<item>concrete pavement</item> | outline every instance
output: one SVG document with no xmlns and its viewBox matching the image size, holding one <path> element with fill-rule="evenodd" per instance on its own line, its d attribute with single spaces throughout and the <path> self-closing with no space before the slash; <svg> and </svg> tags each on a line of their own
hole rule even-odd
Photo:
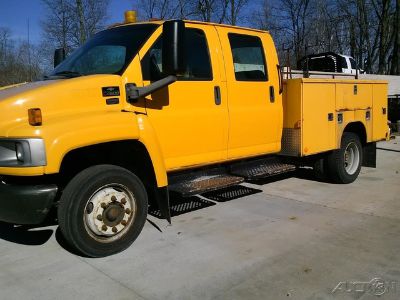
<svg viewBox="0 0 400 300">
<path fill-rule="evenodd" d="M 83 258 L 67 251 L 55 226 L 31 229 L 15 228 L 5 224 L 0 224 L 0 299 L 218 299 L 377 299 L 372 290 L 363 292 L 363 282 L 368 282 L 375 278 L 380 278 L 391 285 L 385 289 L 376 288 L 374 292 L 384 291 L 383 299 L 400 299 L 400 138 L 394 141 L 380 143 L 379 147 L 387 150 L 378 150 L 378 169 L 363 169 L 358 181 L 349 185 L 337 185 L 314 181 L 308 175 L 283 179 L 261 184 L 245 184 L 254 194 L 225 202 L 217 202 L 201 198 L 192 200 L 200 205 L 205 201 L 211 206 L 173 217 L 172 226 L 152 215 L 148 218 L 160 227 L 162 234 L 148 222 L 138 240 L 125 252 L 108 258 L 96 259 Z"/>
</svg>

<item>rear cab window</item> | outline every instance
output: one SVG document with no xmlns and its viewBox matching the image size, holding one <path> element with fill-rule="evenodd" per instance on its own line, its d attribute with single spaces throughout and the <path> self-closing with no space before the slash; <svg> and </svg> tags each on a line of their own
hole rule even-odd
<svg viewBox="0 0 400 300">
<path fill-rule="evenodd" d="M 228 36 L 232 53 L 235 76 L 237 81 L 268 81 L 266 61 L 261 39 L 256 36 L 246 35 L 233 33 L 229 33 Z"/>
</svg>

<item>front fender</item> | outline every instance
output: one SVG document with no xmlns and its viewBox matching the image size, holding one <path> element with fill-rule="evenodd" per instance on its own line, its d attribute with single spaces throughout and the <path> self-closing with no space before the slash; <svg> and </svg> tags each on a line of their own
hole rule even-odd
<svg viewBox="0 0 400 300">
<path fill-rule="evenodd" d="M 114 141 L 131 140 L 138 140 L 144 145 L 148 152 L 151 159 L 158 187 L 163 187 L 168 184 L 166 170 L 163 155 L 156 135 L 146 115 L 139 114 L 135 114 L 131 112 L 111 111 L 107 112 L 101 111 L 88 111 L 84 113 L 54 116 L 52 118 L 46 119 L 41 127 L 34 127 L 26 125 L 15 128 L 10 132 L 10 136 L 19 137 L 38 137 L 43 138 L 45 142 L 47 165 L 43 167 L 23 168 L 0 168 L 0 174 L 8 175 L 27 176 L 33 176 L 47 174 L 55 174 L 59 172 L 63 159 L 70 151 L 87 146 Z"/>
<path fill-rule="evenodd" d="M 146 148 L 151 158 L 157 182 L 157 187 L 164 187 L 168 185 L 167 173 L 166 169 L 165 162 L 161 148 L 155 132 L 153 127 L 148 119 L 147 115 L 142 114 L 138 114 L 137 118 L 139 133 L 139 140 Z"/>
<path fill-rule="evenodd" d="M 44 119 L 43 126 L 35 127 L 25 123 L 15 127 L 8 132 L 8 137 L 34 137 L 43 138 L 45 143 L 47 165 L 42 167 L 16 167 L 18 168 L 4 167 L 0 168 L 0 174 L 6 175 L 27 176 L 35 176 L 47 174 L 54 174 L 59 172 L 62 161 L 66 154 L 72 150 L 91 145 L 113 141 L 132 139 L 139 139 L 139 133 L 137 121 L 134 115 L 130 113 L 123 113 L 120 111 L 88 111 L 77 114 L 73 113 L 58 115 L 54 115 Z"/>
<path fill-rule="evenodd" d="M 48 174 L 59 172 L 62 161 L 65 155 L 72 150 L 86 146 L 114 141 L 131 140 L 139 140 L 146 148 L 151 159 L 158 187 L 162 187 L 167 186 L 168 182 L 166 169 L 161 149 L 155 132 L 146 115 L 127 112 L 111 112 L 98 115 L 92 115 L 88 118 L 85 118 L 85 127 L 75 128 L 84 122 L 78 119 L 72 121 L 68 120 L 66 124 L 61 123 L 56 126 L 60 129 L 67 125 L 74 129 L 69 132 L 65 132 L 62 134 L 55 134 L 55 138 L 48 138 L 48 153 L 55 159 L 49 159 L 45 171 Z M 52 131 L 58 132 L 53 125 Z"/>
<path fill-rule="evenodd" d="M 45 167 L 45 174 L 51 174 L 58 173 L 65 155 L 71 151 L 83 147 L 103 143 L 114 141 L 138 139 L 139 135 L 136 117 L 129 113 L 125 113 L 118 111 L 112 111 L 110 112 L 92 112 L 85 114 L 58 117 L 52 120 L 48 120 L 43 127 L 40 135 L 44 138 L 46 146 L 47 164 Z"/>
</svg>

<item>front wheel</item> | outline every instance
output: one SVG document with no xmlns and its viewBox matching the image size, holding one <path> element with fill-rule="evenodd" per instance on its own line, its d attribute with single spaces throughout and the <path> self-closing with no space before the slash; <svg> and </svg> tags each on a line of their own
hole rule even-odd
<svg viewBox="0 0 400 300">
<path fill-rule="evenodd" d="M 362 164 L 363 159 L 363 155 L 362 146 L 359 138 L 355 133 L 345 132 L 342 137 L 341 144 L 341 148 L 333 151 L 328 157 L 328 167 L 331 179 L 337 183 L 343 183 L 345 184 L 354 182 L 358 176 L 360 172 Z"/>
<path fill-rule="evenodd" d="M 140 233 L 145 223 L 147 215 L 148 200 L 145 188 L 139 178 L 129 171 L 120 167 L 109 165 L 97 165 L 84 170 L 74 177 L 63 192 L 58 210 L 58 216 L 60 229 L 66 241 L 74 248 L 84 255 L 90 257 L 105 257 L 123 251 L 133 243 Z"/>
</svg>

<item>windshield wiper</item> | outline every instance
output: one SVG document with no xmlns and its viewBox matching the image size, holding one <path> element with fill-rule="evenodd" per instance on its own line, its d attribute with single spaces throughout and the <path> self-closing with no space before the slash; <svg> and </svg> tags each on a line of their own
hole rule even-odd
<svg viewBox="0 0 400 300">
<path fill-rule="evenodd" d="M 75 71 L 71 71 L 65 70 L 67 71 L 63 71 L 55 73 L 54 75 L 59 76 L 63 76 L 72 78 L 73 77 L 77 77 L 82 76 L 84 75 L 80 73 Z"/>
<path fill-rule="evenodd" d="M 44 77 L 45 80 L 61 78 L 73 78 L 82 76 L 84 75 L 78 72 L 72 71 L 65 70 L 67 71 L 61 71 L 51 75 L 45 76 Z"/>
</svg>

